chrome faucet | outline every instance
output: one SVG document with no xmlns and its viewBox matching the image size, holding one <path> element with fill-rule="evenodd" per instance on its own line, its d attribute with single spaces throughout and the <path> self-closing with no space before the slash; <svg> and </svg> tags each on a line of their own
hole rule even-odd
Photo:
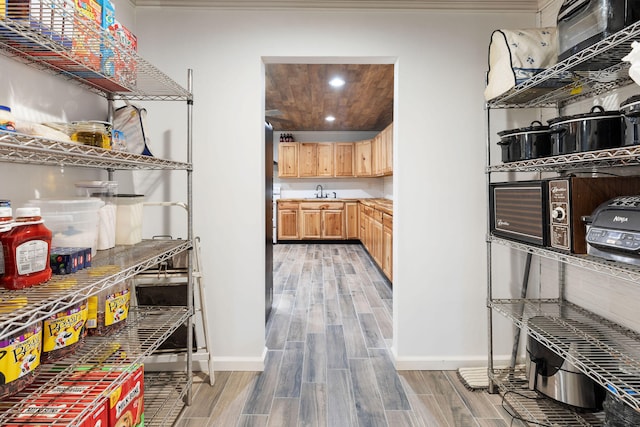
<svg viewBox="0 0 640 427">
<path fill-rule="evenodd" d="M 318 184 L 316 188 L 316 198 L 325 198 L 328 196 L 323 194 L 323 189 L 322 185 Z M 319 189 L 319 193 L 318 191 Z"/>
</svg>

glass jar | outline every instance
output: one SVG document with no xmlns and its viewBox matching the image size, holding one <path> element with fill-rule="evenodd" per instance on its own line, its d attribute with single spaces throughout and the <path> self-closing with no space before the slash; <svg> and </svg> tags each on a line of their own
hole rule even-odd
<svg viewBox="0 0 640 427">
<path fill-rule="evenodd" d="M 74 354 L 83 345 L 86 334 L 85 326 L 87 321 L 88 307 L 87 301 L 83 300 L 67 308 L 56 313 L 44 320 L 43 325 L 42 350 L 41 360 L 43 363 L 57 361 Z"/>
<path fill-rule="evenodd" d="M 111 150 L 111 124 L 107 122 L 95 121 L 83 121 L 81 122 L 73 122 L 74 130 L 70 137 L 72 141 L 78 142 L 82 144 Z"/>
<path fill-rule="evenodd" d="M 128 316 L 130 300 L 130 289 L 128 281 L 123 281 L 112 286 L 94 296 L 88 297 L 88 308 L 87 331 L 90 336 L 106 336 L 121 330 L 126 324 L 126 320 Z"/>
</svg>

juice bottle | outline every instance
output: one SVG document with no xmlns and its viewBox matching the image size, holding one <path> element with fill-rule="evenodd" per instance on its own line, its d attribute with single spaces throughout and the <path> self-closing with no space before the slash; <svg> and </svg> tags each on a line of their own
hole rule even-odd
<svg viewBox="0 0 640 427">
<path fill-rule="evenodd" d="M 17 208 L 15 222 L 11 230 L 3 234 L 0 238 L 2 245 L 4 260 L 4 274 L 0 280 L 0 284 L 8 289 L 20 289 L 43 283 L 50 279 L 52 272 L 50 266 L 50 252 L 52 233 L 43 223 L 39 207 Z"/>
</svg>

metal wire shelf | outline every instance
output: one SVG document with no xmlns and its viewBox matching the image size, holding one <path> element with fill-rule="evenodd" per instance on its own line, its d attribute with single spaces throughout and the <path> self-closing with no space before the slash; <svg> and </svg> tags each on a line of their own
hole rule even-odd
<svg viewBox="0 0 640 427">
<path fill-rule="evenodd" d="M 509 319 L 520 328 L 527 328 L 528 334 L 574 365 L 586 375 L 604 387 L 635 410 L 640 410 L 640 335 L 568 302 L 544 300 L 493 300 L 488 303 L 495 310 Z"/>
<path fill-rule="evenodd" d="M 36 137 L 12 132 L 0 131 L 0 159 L 12 162 L 43 165 L 68 166 L 78 166 L 92 168 L 132 170 L 150 170 L 155 169 L 192 171 L 192 164 L 188 163 L 166 160 L 150 156 L 140 155 L 121 151 L 109 150 L 77 143 L 65 142 Z"/>
<path fill-rule="evenodd" d="M 607 260 L 595 256 L 575 254 L 571 254 L 550 248 L 539 247 L 505 239 L 490 235 L 488 241 L 543 257 L 549 259 L 561 262 L 613 277 L 636 283 L 640 281 L 640 267 L 629 264 Z"/>
<path fill-rule="evenodd" d="M 25 64 L 60 75 L 71 81 L 82 85 L 95 93 L 115 99 L 132 100 L 193 100 L 192 94 L 137 54 L 132 48 L 128 47 L 94 22 L 84 18 L 63 0 L 41 0 L 37 5 L 14 2 L 6 5 L 6 17 L 0 20 L 0 53 Z M 113 67 L 105 67 L 105 58 L 114 61 Z"/>
<path fill-rule="evenodd" d="M 576 153 L 505 163 L 487 167 L 487 172 L 539 171 L 550 171 L 584 169 L 593 169 L 626 166 L 636 166 L 640 165 L 640 146 L 632 146 L 618 148 Z"/>
<path fill-rule="evenodd" d="M 533 391 L 528 389 L 526 377 L 524 370 L 503 369 L 488 373 L 491 380 L 498 386 L 505 402 L 518 417 L 538 425 L 563 427 L 568 426 L 603 426 L 604 420 L 604 413 L 577 412 L 566 406 L 557 403 Z"/>
<path fill-rule="evenodd" d="M 631 50 L 630 42 L 640 36 L 640 21 L 631 25 L 545 70 L 511 89 L 507 92 L 487 102 L 487 106 L 491 108 L 521 108 L 554 107 L 558 105 L 562 105 L 604 93 L 613 89 L 624 86 L 632 82 L 627 73 L 628 64 L 621 63 L 621 59 Z"/>
<path fill-rule="evenodd" d="M 181 372 L 152 372 L 145 376 L 145 389 L 153 391 L 145 396 L 144 402 L 145 406 L 145 426 L 158 427 L 173 426 L 181 414 L 185 407 L 183 401 L 188 389 L 192 386 L 192 378 Z"/>
<path fill-rule="evenodd" d="M 136 275 L 192 247 L 192 243 L 187 240 L 164 240 L 155 239 L 143 241 L 139 244 L 131 246 L 118 246 L 112 249 L 101 251 L 93 258 L 91 267 L 70 275 L 53 276 L 47 283 L 20 290 L 0 290 L 0 304 L 10 304 L 17 308 L 9 313 L 0 313 L 0 339 L 16 333 L 22 328 L 47 318 L 52 314 L 83 301 L 88 297 Z"/>
<path fill-rule="evenodd" d="M 80 373 L 107 367 L 114 375 L 108 378 L 92 380 L 96 388 L 100 388 L 104 390 L 81 409 L 72 404 L 67 408 L 58 410 L 58 417 L 50 421 L 47 425 L 78 425 L 83 418 L 99 407 L 102 396 L 107 396 L 121 385 L 129 373 L 134 369 L 193 314 L 187 307 L 137 307 L 130 311 L 125 329 L 119 333 L 104 337 L 90 337 L 74 355 L 55 363 L 42 365 L 34 386 L 30 386 L 10 398 L 4 399 L 0 411 L 0 425 L 4 425 L 7 421 L 22 414 L 36 401 L 46 405 L 55 403 L 63 400 L 53 391 L 76 374 L 75 381 L 82 381 Z M 156 387 L 156 382 L 152 380 L 148 386 L 145 382 L 145 407 L 147 401 L 151 402 L 149 414 L 145 413 L 145 423 L 149 417 L 150 425 L 162 425 L 162 417 L 176 415 L 178 403 L 170 400 L 168 405 L 160 402 L 184 396 L 191 385 L 191 378 L 185 373 L 176 375 L 172 384 L 173 393 L 168 393 L 167 387 Z M 151 410 L 159 405 L 165 406 L 160 410 Z"/>
</svg>

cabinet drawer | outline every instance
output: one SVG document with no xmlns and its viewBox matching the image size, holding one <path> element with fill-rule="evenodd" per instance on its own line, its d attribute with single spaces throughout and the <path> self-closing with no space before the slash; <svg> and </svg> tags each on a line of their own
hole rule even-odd
<svg viewBox="0 0 640 427">
<path fill-rule="evenodd" d="M 382 220 L 383 212 L 375 209 L 372 209 L 372 218 L 377 222 L 382 223 Z"/>
<path fill-rule="evenodd" d="M 299 204 L 301 210 L 344 210 L 344 202 L 303 202 Z"/>
<path fill-rule="evenodd" d="M 362 208 L 362 212 L 367 216 L 373 217 L 375 210 L 372 208 L 368 206 L 364 206 L 363 204 Z"/>
<path fill-rule="evenodd" d="M 285 209 L 293 210 L 297 210 L 299 206 L 299 203 L 297 202 L 278 202 L 278 209 L 284 210 Z"/>
</svg>

